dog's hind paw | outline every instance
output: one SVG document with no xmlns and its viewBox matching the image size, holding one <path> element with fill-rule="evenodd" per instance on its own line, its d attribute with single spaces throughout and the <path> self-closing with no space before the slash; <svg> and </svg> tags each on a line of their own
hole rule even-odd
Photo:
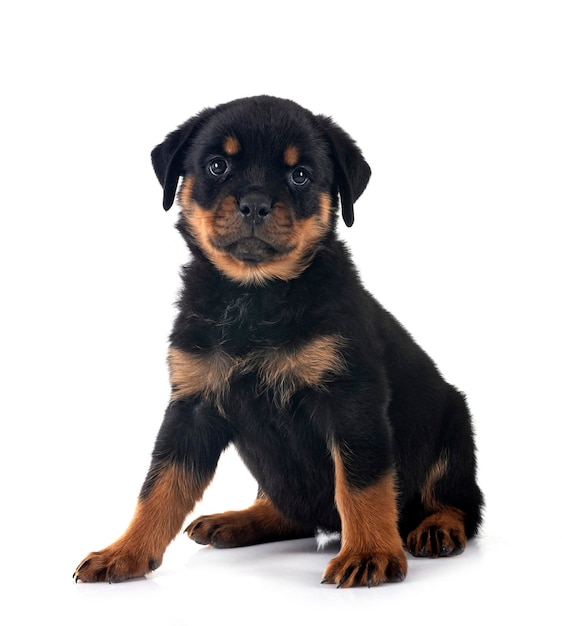
<svg viewBox="0 0 562 626">
<path fill-rule="evenodd" d="M 276 509 L 267 497 L 258 498 L 250 508 L 240 511 L 231 511 L 223 513 L 199 517 L 188 526 L 185 531 L 189 538 L 202 545 L 210 545 L 217 548 L 229 548 L 253 545 L 266 542 L 314 536 L 314 532 L 310 529 L 298 526 L 289 521 Z"/>
<path fill-rule="evenodd" d="M 446 508 L 426 518 L 416 529 L 409 533 L 406 539 L 406 547 L 413 556 L 420 557 L 437 557 L 452 556 L 463 552 L 467 542 L 464 527 L 463 514 L 456 509 Z"/>
<path fill-rule="evenodd" d="M 189 538 L 201 545 L 210 545 L 217 548 L 228 548 L 249 545 L 256 543 L 256 529 L 253 529 L 244 515 L 240 512 L 231 512 L 219 514 L 202 516 L 195 520 L 186 528 L 185 532 Z"/>
</svg>

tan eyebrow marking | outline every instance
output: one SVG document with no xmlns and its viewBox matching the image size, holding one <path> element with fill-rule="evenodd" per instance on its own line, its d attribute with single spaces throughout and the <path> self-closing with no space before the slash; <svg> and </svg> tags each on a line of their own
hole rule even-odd
<svg viewBox="0 0 562 626">
<path fill-rule="evenodd" d="M 227 155 L 232 156 L 237 154 L 241 151 L 241 146 L 239 141 L 236 137 L 232 136 L 227 136 L 223 143 L 223 150 Z"/>
<path fill-rule="evenodd" d="M 293 145 L 289 145 L 284 152 L 284 161 L 287 165 L 291 167 L 295 166 L 298 162 L 300 157 L 300 153 L 297 147 Z"/>
</svg>

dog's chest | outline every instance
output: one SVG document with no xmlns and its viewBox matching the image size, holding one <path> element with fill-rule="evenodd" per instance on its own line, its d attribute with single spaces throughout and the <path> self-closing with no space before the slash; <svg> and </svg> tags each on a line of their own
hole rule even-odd
<svg viewBox="0 0 562 626">
<path fill-rule="evenodd" d="M 319 389 L 347 370 L 345 356 L 346 340 L 333 330 L 310 334 L 310 329 L 318 327 L 309 317 L 314 308 L 306 297 L 299 297 L 289 285 L 279 284 L 266 289 L 234 293 L 217 289 L 212 300 L 207 299 L 199 308 L 195 298 L 188 315 L 184 315 L 180 341 L 173 342 L 168 355 L 173 398 L 200 397 L 222 408 L 235 394 L 239 395 L 268 397 L 278 406 L 286 406 L 297 391 L 309 387 Z"/>
<path fill-rule="evenodd" d="M 293 308 L 287 305 L 282 295 L 273 292 L 269 299 L 262 294 L 258 297 L 247 294 L 229 300 L 214 313 L 215 323 L 211 325 L 207 325 L 204 331 L 212 348 L 219 347 L 227 353 L 240 356 L 260 348 L 283 345 L 290 340 L 299 324 L 299 320 L 294 318 Z"/>
<path fill-rule="evenodd" d="M 236 393 L 269 394 L 278 405 L 285 405 L 296 391 L 307 387 L 320 388 L 347 369 L 343 352 L 345 343 L 342 337 L 335 335 L 324 335 L 302 342 L 296 342 L 279 347 L 256 347 L 241 355 L 231 353 L 218 346 L 206 351 L 186 351 L 172 346 L 169 351 L 169 366 L 173 395 L 175 399 L 201 396 L 207 400 L 221 406 L 230 395 Z"/>
</svg>

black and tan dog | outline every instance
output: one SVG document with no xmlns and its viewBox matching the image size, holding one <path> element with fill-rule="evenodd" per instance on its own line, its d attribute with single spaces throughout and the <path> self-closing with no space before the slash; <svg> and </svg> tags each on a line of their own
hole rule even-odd
<svg viewBox="0 0 562 626">
<path fill-rule="evenodd" d="M 232 443 L 259 484 L 257 499 L 247 510 L 200 517 L 187 526 L 187 535 L 199 543 L 225 548 L 315 535 L 318 531 L 341 531 L 341 550 L 324 571 L 323 581 L 345 587 L 403 580 L 407 570 L 404 546 L 415 556 L 439 557 L 461 553 L 481 522 L 482 496 L 475 480 L 475 453 L 470 416 L 462 394 L 442 379 L 435 365 L 403 328 L 362 286 L 347 250 L 334 233 L 339 196 L 345 224 L 353 224 L 353 205 L 367 185 L 371 171 L 353 140 L 331 120 L 311 113 L 291 101 L 265 96 L 237 100 L 200 113 L 172 132 L 152 153 L 153 165 L 164 192 L 164 208 L 172 206 L 180 178 L 178 227 L 193 256 L 182 272 L 184 287 L 168 353 L 172 393 L 134 516 L 124 535 L 104 550 L 92 553 L 76 568 L 75 580 L 116 582 L 144 575 L 160 565 L 165 551 L 211 480 L 221 453 Z"/>
</svg>

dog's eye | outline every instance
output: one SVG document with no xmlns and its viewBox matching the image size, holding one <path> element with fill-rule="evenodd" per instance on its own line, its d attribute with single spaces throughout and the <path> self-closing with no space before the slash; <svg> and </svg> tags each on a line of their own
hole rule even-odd
<svg viewBox="0 0 562 626">
<path fill-rule="evenodd" d="M 228 168 L 228 164 L 226 160 L 222 158 L 214 158 L 208 165 L 208 170 L 211 175 L 218 177 L 223 175 L 227 172 Z"/>
<path fill-rule="evenodd" d="M 302 186 L 306 184 L 309 180 L 309 174 L 305 169 L 301 168 L 295 168 L 291 173 L 291 180 L 295 185 Z"/>
</svg>

